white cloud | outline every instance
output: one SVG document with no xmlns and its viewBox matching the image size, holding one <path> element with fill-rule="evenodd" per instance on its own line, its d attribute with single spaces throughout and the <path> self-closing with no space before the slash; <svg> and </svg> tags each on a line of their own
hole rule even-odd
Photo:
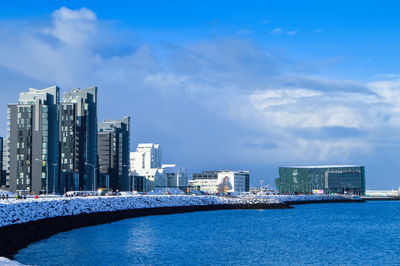
<svg viewBox="0 0 400 266">
<path fill-rule="evenodd" d="M 400 74 L 396 74 L 390 73 L 392 74 L 378 74 L 373 77 L 376 79 L 398 79 L 400 78 Z"/>
<path fill-rule="evenodd" d="M 95 37 L 96 35 L 97 27 L 96 20 L 97 22 L 97 17 L 95 13 L 88 9 L 84 8 L 77 10 L 73 10 L 63 7 L 55 11 L 54 11 L 52 15 L 54 19 L 53 22 L 53 27 L 44 30 L 43 32 L 51 35 L 63 42 L 69 45 L 73 46 L 77 46 L 85 44 L 89 42 L 96 41 Z"/>
<path fill-rule="evenodd" d="M 52 16 L 57 20 L 97 20 L 97 18 L 96 14 L 92 11 L 84 7 L 78 10 L 72 10 L 66 7 L 63 7 L 53 12 Z"/>
<path fill-rule="evenodd" d="M 290 36 L 297 34 L 299 32 L 296 30 L 292 31 L 287 31 L 286 34 Z"/>
<path fill-rule="evenodd" d="M 269 33 L 274 34 L 281 34 L 282 33 L 282 29 L 280 28 L 276 28 Z"/>
<path fill-rule="evenodd" d="M 400 120 L 400 80 L 381 81 L 365 84 L 352 81 L 323 79 L 318 77 L 282 74 L 288 63 L 278 55 L 267 51 L 251 41 L 232 38 L 221 38 L 192 43 L 183 47 L 177 44 L 159 45 L 139 44 L 136 40 L 124 38 L 118 30 L 107 26 L 89 9 L 74 10 L 62 8 L 55 11 L 46 26 L 37 25 L 12 29 L 13 35 L 0 26 L 0 67 L 8 70 L 0 78 L 4 80 L 9 78 L 11 72 L 17 76 L 28 77 L 27 88 L 33 82 L 49 85 L 58 84 L 64 89 L 99 85 L 101 115 L 112 118 L 132 114 L 134 122 L 135 141 L 164 141 L 163 146 L 189 167 L 200 162 L 211 165 L 221 158 L 230 162 L 252 162 L 261 160 L 279 162 L 305 162 L 312 163 L 350 160 L 366 154 L 372 154 L 379 147 L 399 142 Z M 282 34 L 282 29 L 277 28 L 270 33 Z M 6 116 L 3 112 L 1 123 L 6 124 Z M 256 145 L 243 146 L 243 140 Z M 0 103 L 4 107 L 7 103 L 3 98 Z M 18 87 L 12 89 L 21 91 L 25 88 Z M 226 165 L 214 166 L 222 168 Z"/>
</svg>

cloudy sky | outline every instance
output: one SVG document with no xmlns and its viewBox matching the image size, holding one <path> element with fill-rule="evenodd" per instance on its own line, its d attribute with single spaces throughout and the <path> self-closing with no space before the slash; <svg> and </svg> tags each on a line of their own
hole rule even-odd
<svg viewBox="0 0 400 266">
<path fill-rule="evenodd" d="M 19 92 L 31 87 L 39 89 L 58 84 L 63 92 L 73 88 L 83 88 L 93 85 L 99 86 L 99 119 L 116 119 L 127 115 L 133 118 L 132 151 L 140 141 L 161 143 L 164 163 L 175 163 L 188 168 L 189 172 L 218 169 L 249 169 L 252 174 L 252 185 L 257 185 L 262 178 L 267 185 L 278 176 L 278 167 L 290 165 L 345 164 L 361 164 L 366 166 L 367 188 L 397 188 L 400 184 L 400 80 L 399 60 L 400 34 L 399 4 L 395 1 L 348 3 L 344 1 L 264 1 L 154 1 L 117 1 L 105 3 L 94 1 L 68 1 L 68 5 L 57 1 L 27 1 L 11 4 L 0 3 L 0 134 L 6 136 L 6 104 L 17 101 Z"/>
</svg>

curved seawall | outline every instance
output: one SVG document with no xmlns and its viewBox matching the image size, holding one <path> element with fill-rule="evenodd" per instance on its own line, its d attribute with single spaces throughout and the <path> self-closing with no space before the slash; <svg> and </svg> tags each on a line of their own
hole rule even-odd
<svg viewBox="0 0 400 266">
<path fill-rule="evenodd" d="M 139 209 L 135 209 L 112 211 L 85 213 L 77 215 L 60 216 L 32 221 L 24 223 L 18 223 L 0 227 L 0 256 L 6 257 L 12 259 L 15 254 L 21 249 L 32 243 L 49 237 L 55 234 L 87 226 L 91 226 L 108 223 L 129 218 L 154 215 L 173 214 L 200 211 L 208 211 L 234 209 L 279 209 L 292 208 L 286 203 L 259 203 L 255 204 L 229 204 L 207 205 L 180 206 L 176 207 L 162 207 Z"/>
<path fill-rule="evenodd" d="M 21 249 L 32 243 L 49 237 L 58 233 L 67 231 L 81 227 L 97 225 L 135 217 L 154 215 L 173 214 L 198 211 L 205 211 L 235 209 L 282 209 L 293 208 L 289 205 L 299 204 L 341 202 L 359 202 L 364 200 L 358 197 L 337 195 L 333 196 L 315 196 L 311 195 L 289 196 L 280 195 L 256 197 L 239 198 L 208 196 L 170 196 L 139 196 L 117 197 L 90 197 L 14 200 L 0 201 L 0 256 L 11 258 Z"/>
</svg>

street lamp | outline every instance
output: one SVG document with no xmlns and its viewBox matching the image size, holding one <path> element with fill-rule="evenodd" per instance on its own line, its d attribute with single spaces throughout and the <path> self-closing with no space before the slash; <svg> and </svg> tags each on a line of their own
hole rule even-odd
<svg viewBox="0 0 400 266">
<path fill-rule="evenodd" d="M 85 162 L 85 166 L 86 165 L 93 167 L 93 179 L 92 186 L 92 190 L 95 191 L 96 187 L 96 180 L 95 175 L 96 169 L 95 165 L 94 165 L 90 163 Z"/>
<path fill-rule="evenodd" d="M 58 167 L 58 164 L 56 163 L 52 163 L 54 172 L 53 179 L 53 194 L 55 194 L 55 181 L 56 171 L 55 170 L 57 165 Z"/>
<path fill-rule="evenodd" d="M 45 194 L 48 194 L 48 166 L 46 162 L 46 189 Z M 36 158 L 35 157 L 35 161 L 38 161 L 43 163 L 43 160 Z M 42 168 L 42 165 L 41 166 Z"/>
<path fill-rule="evenodd" d="M 128 169 L 128 179 L 129 183 L 128 181 L 129 188 L 129 192 L 133 191 L 132 190 L 131 183 L 131 178 L 130 165 L 123 165 L 123 167 L 127 167 Z"/>
</svg>

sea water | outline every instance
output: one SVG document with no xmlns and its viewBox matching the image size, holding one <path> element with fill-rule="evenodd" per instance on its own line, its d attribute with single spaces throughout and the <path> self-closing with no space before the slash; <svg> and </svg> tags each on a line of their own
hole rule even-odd
<svg viewBox="0 0 400 266">
<path fill-rule="evenodd" d="M 278 265 L 340 265 L 347 264 L 400 265 L 400 202 L 384 202 L 348 203 L 296 205 L 294 209 L 266 210 L 228 210 L 142 217 L 124 220 L 107 224 L 82 228 L 58 234 L 29 246 L 18 253 L 14 258 L 23 264 L 46 265 L 135 265 L 139 264 L 154 265 L 241 265 L 249 264 Z"/>
</svg>

